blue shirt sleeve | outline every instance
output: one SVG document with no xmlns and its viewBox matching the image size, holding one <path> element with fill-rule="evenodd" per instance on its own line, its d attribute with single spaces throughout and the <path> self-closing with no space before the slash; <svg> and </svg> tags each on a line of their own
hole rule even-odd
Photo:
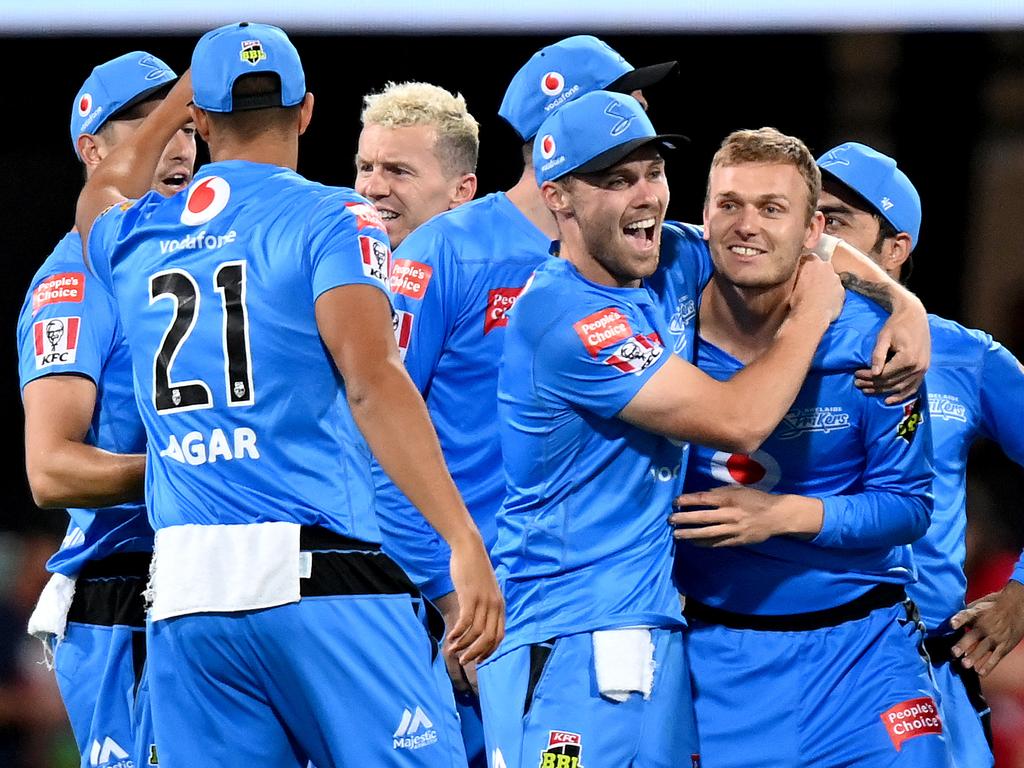
<svg viewBox="0 0 1024 768">
<path fill-rule="evenodd" d="M 379 288 L 390 298 L 389 277 L 391 262 L 391 255 L 388 237 L 383 228 L 372 223 L 352 210 L 353 206 L 371 206 L 368 202 L 357 199 L 346 193 L 335 193 L 327 197 L 316 206 L 307 223 L 307 236 L 314 299 L 333 288 L 345 285 L 366 284 Z"/>
<path fill-rule="evenodd" d="M 913 400 L 891 406 L 886 405 L 882 397 L 865 397 L 863 436 L 866 456 L 861 493 L 823 498 L 824 512 L 822 529 L 811 542 L 824 547 L 845 547 L 860 548 L 897 546 L 913 542 L 927 531 L 933 507 L 932 484 L 932 445 L 930 425 L 927 419 L 927 397 L 923 388 Z"/>
</svg>

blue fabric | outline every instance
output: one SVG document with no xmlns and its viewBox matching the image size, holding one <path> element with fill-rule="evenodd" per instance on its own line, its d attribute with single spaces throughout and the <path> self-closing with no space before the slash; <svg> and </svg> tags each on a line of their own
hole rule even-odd
<svg viewBox="0 0 1024 768">
<path fill-rule="evenodd" d="M 980 715 L 971 702 L 961 678 L 951 669 L 951 661 L 941 664 L 932 666 L 933 677 L 940 695 L 941 709 L 945 733 L 955 768 L 992 768 L 995 760 L 986 738 Z"/>
</svg>

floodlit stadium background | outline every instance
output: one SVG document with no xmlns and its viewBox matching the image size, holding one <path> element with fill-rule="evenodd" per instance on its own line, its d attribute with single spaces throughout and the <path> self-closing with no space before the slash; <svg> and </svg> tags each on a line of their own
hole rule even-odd
<svg viewBox="0 0 1024 768">
<path fill-rule="evenodd" d="M 70 225 L 81 176 L 68 137 L 69 112 L 76 90 L 95 64 L 132 49 L 148 49 L 182 72 L 197 38 L 205 29 L 244 18 L 279 24 L 290 33 L 304 59 L 309 89 L 317 95 L 315 118 L 301 146 L 300 172 L 326 183 L 350 185 L 362 95 L 392 80 L 426 80 L 463 93 L 481 125 L 480 194 L 509 187 L 518 176 L 519 150 L 512 131 L 495 116 L 507 81 L 535 49 L 572 33 L 599 34 L 636 66 L 679 59 L 681 73 L 646 91 L 658 130 L 686 133 L 693 143 L 669 159 L 673 219 L 699 221 L 707 166 L 719 141 L 732 129 L 770 125 L 802 137 L 816 154 L 844 140 L 860 140 L 895 156 L 921 192 L 924 218 L 911 286 L 934 312 L 986 330 L 1024 358 L 1024 3 L 1012 2 L 862 0 L 856 4 L 683 1 L 542 3 L 535 0 L 454 0 L 430 5 L 412 0 L 375 4 L 254 0 L 246 3 L 153 0 L 136 4 L 0 0 L 0 51 L 8 75 L 2 97 L 6 139 L 0 146 L 0 254 L 4 260 L 0 378 L 6 403 L 0 410 L 8 456 L 0 534 L 0 765 L 46 768 L 78 765 L 64 713 L 35 645 L 22 638 L 24 623 L 45 577 L 41 567 L 62 536 L 67 516 L 33 506 L 25 478 L 14 331 L 17 314 L 32 273 Z M 968 568 L 975 590 L 998 584 L 1010 556 L 1024 541 L 1024 471 L 1007 461 L 992 443 L 976 445 L 970 470 Z M 1000 744 L 1000 768 L 1024 767 L 1024 651 L 1018 650 L 989 687 Z"/>
</svg>

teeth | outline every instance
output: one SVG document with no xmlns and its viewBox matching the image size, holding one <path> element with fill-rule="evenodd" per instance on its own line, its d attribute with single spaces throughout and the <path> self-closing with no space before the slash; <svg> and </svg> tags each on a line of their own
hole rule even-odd
<svg viewBox="0 0 1024 768">
<path fill-rule="evenodd" d="M 398 218 L 399 214 L 393 211 L 388 210 L 384 209 L 377 209 L 382 219 L 386 220 L 390 220 Z"/>
<path fill-rule="evenodd" d="M 655 218 L 650 218 L 628 224 L 623 228 L 629 231 L 635 231 L 655 226 L 656 221 Z"/>
<path fill-rule="evenodd" d="M 761 251 L 758 249 L 748 247 L 738 246 L 731 246 L 730 250 L 739 255 L 748 256 L 753 256 L 758 255 Z"/>
</svg>

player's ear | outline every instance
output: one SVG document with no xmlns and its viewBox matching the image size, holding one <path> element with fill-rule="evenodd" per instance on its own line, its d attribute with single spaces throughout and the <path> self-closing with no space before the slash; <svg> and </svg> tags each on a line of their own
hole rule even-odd
<svg viewBox="0 0 1024 768">
<path fill-rule="evenodd" d="M 203 141 L 208 143 L 209 139 L 209 121 L 207 112 L 201 108 L 197 107 L 193 104 L 189 104 L 188 108 L 197 132 Z"/>
<path fill-rule="evenodd" d="M 461 175 L 456 181 L 452 195 L 451 194 L 448 209 L 452 209 L 473 199 L 476 193 L 477 187 L 477 176 L 473 173 L 467 173 Z"/>
<path fill-rule="evenodd" d="M 103 158 L 105 153 L 101 147 L 100 143 L 94 135 L 90 134 L 83 134 L 78 137 L 76 144 L 79 155 L 86 167 L 90 169 L 95 168 Z"/>
<path fill-rule="evenodd" d="M 564 214 L 571 212 L 571 208 L 568 191 L 562 182 L 545 181 L 540 188 L 541 194 L 546 206 L 555 214 L 561 213 Z"/>
<path fill-rule="evenodd" d="M 883 257 L 885 261 L 882 268 L 896 270 L 897 274 L 909 257 L 913 246 L 912 238 L 907 232 L 900 232 L 894 237 L 886 238 L 885 243 L 885 248 L 886 252 Z"/>
<path fill-rule="evenodd" d="M 300 106 L 299 115 L 299 135 L 304 134 L 310 122 L 313 113 L 314 97 L 311 92 L 307 92 Z"/>
</svg>

